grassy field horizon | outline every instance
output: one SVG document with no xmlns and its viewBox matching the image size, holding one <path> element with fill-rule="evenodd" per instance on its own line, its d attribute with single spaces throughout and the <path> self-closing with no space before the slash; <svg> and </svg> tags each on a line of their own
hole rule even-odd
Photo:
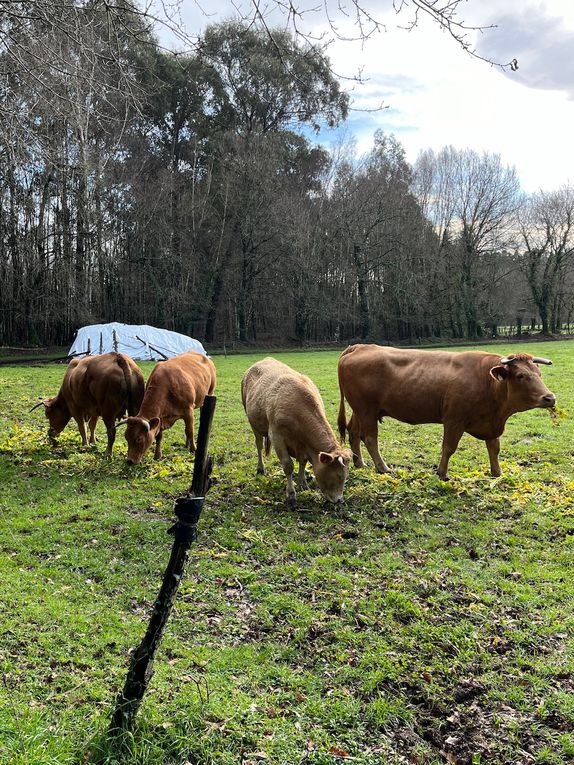
<svg viewBox="0 0 574 765">
<path fill-rule="evenodd" d="M 216 482 L 208 496 L 188 566 L 133 738 L 121 753 L 105 738 L 115 696 L 124 681 L 130 650 L 141 640 L 169 553 L 173 500 L 189 487 L 194 459 L 185 452 L 182 422 L 166 433 L 163 461 L 127 466 L 123 434 L 119 433 L 112 460 L 104 460 L 105 432 L 100 422 L 98 444 L 82 452 L 76 426 L 68 425 L 56 450 L 49 447 L 43 411 L 27 412 L 35 401 L 56 393 L 65 369 L 60 365 L 0 367 L 0 429 L 2 620 L 0 627 L 0 761 L 12 765 L 127 764 L 150 765 L 276 765 L 352 763 L 500 763 L 569 763 L 574 759 L 574 472 L 573 468 L 574 344 L 565 341 L 507 346 L 554 359 L 542 376 L 567 415 L 555 422 L 541 409 L 511 417 L 501 447 L 502 478 L 490 478 L 485 444 L 465 435 L 450 464 L 451 482 L 443 483 L 434 475 L 442 441 L 440 426 L 409 426 L 386 419 L 378 431 L 383 455 L 395 471 L 393 476 L 377 476 L 372 468 L 351 471 L 342 507 L 325 506 L 316 488 L 299 493 L 299 510 L 286 509 L 282 469 L 273 455 L 266 477 L 255 477 L 256 445 L 241 406 L 239 384 L 243 372 L 257 359 L 273 354 L 317 382 L 333 427 L 339 402 L 336 368 L 339 351 L 267 351 L 216 357 L 218 398 L 211 445 Z M 146 378 L 154 364 L 142 364 Z"/>
</svg>

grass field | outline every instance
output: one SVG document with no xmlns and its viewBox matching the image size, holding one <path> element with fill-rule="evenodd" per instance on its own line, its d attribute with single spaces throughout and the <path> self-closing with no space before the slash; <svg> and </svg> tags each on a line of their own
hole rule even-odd
<svg viewBox="0 0 574 765">
<path fill-rule="evenodd" d="M 112 462 L 104 460 L 105 432 L 100 423 L 98 445 L 81 453 L 78 433 L 69 425 L 55 451 L 50 450 L 42 411 L 27 412 L 38 397 L 56 394 L 64 367 L 0 368 L 0 541 L 1 545 L 0 702 L 0 762 L 9 765 L 42 765 L 95 762 L 158 765 L 278 765 L 351 763 L 566 763 L 574 761 L 574 342 L 538 344 L 534 351 L 555 360 L 542 374 L 561 407 L 573 413 L 556 426 L 541 409 L 512 417 L 502 440 L 500 480 L 488 477 L 485 445 L 465 435 L 450 465 L 451 482 L 442 484 L 432 472 L 440 454 L 440 426 L 409 427 L 389 420 L 380 428 L 383 455 L 396 470 L 393 477 L 352 469 L 343 506 L 325 507 L 316 489 L 300 493 L 298 512 L 284 506 L 284 477 L 274 457 L 267 476 L 255 477 L 256 457 L 253 439 L 240 405 L 239 382 L 244 369 L 264 354 L 216 359 L 219 381 L 212 444 L 217 482 L 209 494 L 184 581 L 156 663 L 156 673 L 140 713 L 137 731 L 120 754 L 107 741 L 105 735 L 115 696 L 124 681 L 130 649 L 140 642 L 171 546 L 172 503 L 190 484 L 192 460 L 184 450 L 182 422 L 165 435 L 165 460 L 129 467 L 125 461 L 125 440 L 119 436 Z M 275 355 L 315 379 L 334 426 L 338 404 L 335 351 Z"/>
</svg>

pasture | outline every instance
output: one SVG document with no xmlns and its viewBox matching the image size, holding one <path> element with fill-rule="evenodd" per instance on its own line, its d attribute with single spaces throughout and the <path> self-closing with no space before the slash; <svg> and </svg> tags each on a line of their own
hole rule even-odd
<svg viewBox="0 0 574 765">
<path fill-rule="evenodd" d="M 167 560 L 173 500 L 190 486 L 192 459 L 185 451 L 182 422 L 165 434 L 163 461 L 127 466 L 123 433 L 119 432 L 111 462 L 104 459 L 105 429 L 98 424 L 99 444 L 81 453 L 75 425 L 67 426 L 55 451 L 49 447 L 42 410 L 27 414 L 37 398 L 56 394 L 64 366 L 0 368 L 0 461 L 1 491 L 0 762 L 15 765 L 64 765 L 89 762 L 158 765 L 276 765 L 352 763 L 568 763 L 574 756 L 574 343 L 564 341 L 526 346 L 500 346 L 500 353 L 521 349 L 552 358 L 555 366 L 542 369 L 545 381 L 569 415 L 555 422 L 541 409 L 513 416 L 501 441 L 502 478 L 490 478 L 485 445 L 465 435 L 450 464 L 451 482 L 440 482 L 433 472 L 440 456 L 440 426 L 407 426 L 387 419 L 380 428 L 381 453 L 395 470 L 394 477 L 351 469 L 343 506 L 326 507 L 316 489 L 298 493 L 299 510 L 289 512 L 284 501 L 284 477 L 275 456 L 268 463 L 268 476 L 255 477 L 256 447 L 240 403 L 239 382 L 244 370 L 264 353 L 215 359 L 218 374 L 217 403 L 211 445 L 217 481 L 208 496 L 177 603 L 157 659 L 155 676 L 139 715 L 137 732 L 120 757 L 105 739 L 115 695 L 124 682 L 130 650 L 140 641 Z M 333 427 L 338 407 L 337 351 L 274 354 L 313 379 L 320 389 Z"/>
</svg>

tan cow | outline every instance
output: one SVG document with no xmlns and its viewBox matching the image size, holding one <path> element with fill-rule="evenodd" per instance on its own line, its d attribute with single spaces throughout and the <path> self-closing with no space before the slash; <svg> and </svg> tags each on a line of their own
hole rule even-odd
<svg viewBox="0 0 574 765">
<path fill-rule="evenodd" d="M 195 452 L 194 431 L 194 407 L 202 407 L 205 396 L 212 393 L 216 384 L 216 370 L 212 360 L 200 353 L 188 352 L 158 363 L 154 368 L 148 380 L 143 400 L 136 416 L 129 417 L 125 422 L 127 426 L 125 436 L 128 443 L 127 462 L 134 465 L 140 462 L 155 439 L 155 459 L 161 459 L 162 455 L 161 444 L 163 431 L 173 425 L 178 419 L 183 419 L 185 424 L 186 446 L 191 452 Z"/>
<path fill-rule="evenodd" d="M 296 495 L 292 477 L 294 468 L 292 458 L 298 459 L 299 465 L 297 485 L 300 489 L 308 489 L 305 477 L 305 465 L 310 461 L 318 484 L 325 497 L 332 502 L 341 502 L 351 456 L 350 451 L 340 446 L 326 418 L 323 402 L 317 388 L 311 380 L 278 360 L 269 357 L 250 366 L 243 377 L 241 387 L 243 404 L 255 438 L 258 455 L 257 474 L 264 474 L 263 446 L 267 455 L 273 445 L 287 478 L 287 500 L 291 507 L 296 507 Z"/>
<path fill-rule="evenodd" d="M 372 345 L 353 345 L 344 350 L 339 361 L 338 370 L 341 395 L 338 423 L 342 441 L 347 430 L 355 466 L 364 467 L 359 443 L 363 441 L 379 473 L 390 472 L 379 452 L 377 436 L 379 422 L 386 416 L 411 424 L 442 423 L 444 427 L 442 453 L 438 474 L 443 479 L 448 479 L 448 463 L 464 432 L 486 442 L 492 476 L 501 475 L 498 457 L 500 445 L 499 438 L 511 414 L 539 407 L 550 408 L 555 405 L 555 397 L 544 384 L 537 364 L 551 364 L 551 360 L 518 353 L 505 358 L 495 353 L 477 351 L 459 352 L 410 350 Z M 344 404 L 346 398 L 354 414 L 347 425 Z"/>
<path fill-rule="evenodd" d="M 127 414 L 134 414 L 139 409 L 144 393 L 144 379 L 141 371 L 132 359 L 120 353 L 113 352 L 105 354 L 85 357 L 81 359 L 73 359 L 69 364 L 59 392 L 56 397 L 39 402 L 33 409 L 43 405 L 45 409 L 45 414 L 50 424 L 48 435 L 53 442 L 72 417 L 76 420 L 83 444 L 87 447 L 88 443 L 85 422 L 89 421 L 90 436 L 89 443 L 95 443 L 95 428 L 98 419 L 101 415 L 106 427 L 108 441 L 106 455 L 111 455 L 116 433 L 116 420 Z"/>
</svg>

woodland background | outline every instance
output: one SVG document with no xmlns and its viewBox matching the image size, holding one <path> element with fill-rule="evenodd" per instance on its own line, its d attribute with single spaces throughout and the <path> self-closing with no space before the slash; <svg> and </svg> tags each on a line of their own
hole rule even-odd
<svg viewBox="0 0 574 765">
<path fill-rule="evenodd" d="M 321 49 L 289 34 L 231 21 L 207 27 L 192 53 L 178 54 L 162 48 L 146 15 L 129 2 L 41 2 L 3 3 L 0 33 L 0 345 L 66 345 L 79 326 L 104 320 L 152 324 L 199 337 L 209 344 L 340 342 L 363 339 L 415 342 L 434 339 L 494 337 L 502 328 L 559 333 L 573 322 L 574 188 L 528 195 L 522 194 L 517 173 L 496 155 L 452 148 L 425 152 L 410 166 L 398 138 L 377 132 L 370 152 L 357 157 L 352 139 L 330 147 L 320 144 L 322 127 L 344 124 L 350 102 Z"/>
</svg>

